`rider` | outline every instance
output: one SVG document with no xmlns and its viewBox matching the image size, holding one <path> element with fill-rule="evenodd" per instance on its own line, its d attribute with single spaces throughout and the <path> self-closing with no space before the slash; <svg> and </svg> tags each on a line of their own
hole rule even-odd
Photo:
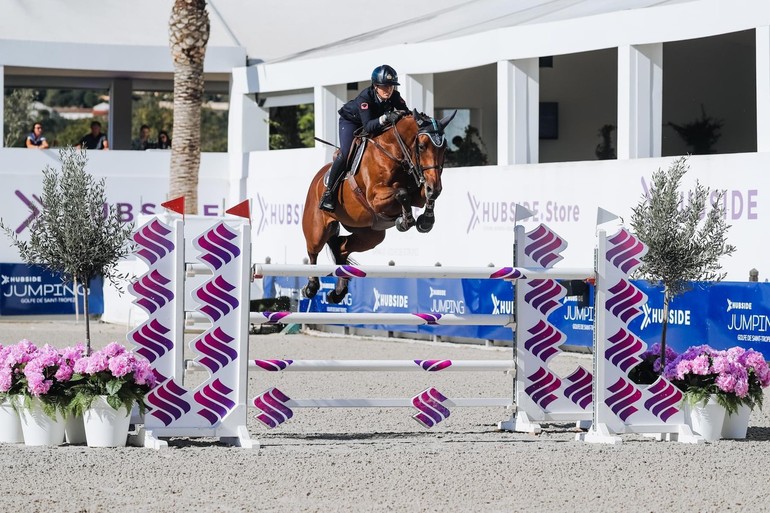
<svg viewBox="0 0 770 513">
<path fill-rule="evenodd" d="M 372 85 L 361 91 L 356 98 L 348 102 L 340 109 L 339 130 L 340 154 L 334 161 L 331 168 L 326 189 L 320 201 L 319 208 L 324 211 L 333 212 L 336 206 L 338 185 L 346 167 L 348 156 L 353 140 L 355 131 L 362 127 L 368 134 L 377 135 L 383 131 L 386 125 L 395 123 L 408 109 L 406 103 L 394 86 L 399 85 L 397 72 L 391 66 L 383 64 L 374 69 L 371 76 Z"/>
</svg>

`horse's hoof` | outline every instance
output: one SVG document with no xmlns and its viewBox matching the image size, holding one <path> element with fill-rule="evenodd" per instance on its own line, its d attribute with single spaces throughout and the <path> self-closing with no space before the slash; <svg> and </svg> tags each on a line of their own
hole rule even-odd
<svg viewBox="0 0 770 513">
<path fill-rule="evenodd" d="M 339 294 L 334 290 L 328 293 L 326 297 L 328 302 L 334 304 L 339 304 L 344 298 L 347 295 L 348 291 L 347 287 Z"/>
<path fill-rule="evenodd" d="M 307 285 L 301 289 L 301 291 L 304 297 L 308 299 L 312 299 L 317 294 L 318 288 L 319 287 L 314 287 L 310 285 Z"/>
<path fill-rule="evenodd" d="M 406 220 L 405 221 L 403 217 L 398 217 L 395 222 L 396 229 L 400 232 L 404 232 L 409 230 L 410 226 Z"/>
<path fill-rule="evenodd" d="M 432 230 L 435 221 L 433 217 L 420 216 L 417 220 L 416 225 L 417 231 L 421 233 L 426 233 Z"/>
</svg>

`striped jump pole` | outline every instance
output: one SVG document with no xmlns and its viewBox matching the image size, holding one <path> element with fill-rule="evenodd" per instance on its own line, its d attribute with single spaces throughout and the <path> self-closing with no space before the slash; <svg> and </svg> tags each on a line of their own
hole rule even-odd
<svg viewBox="0 0 770 513">
<path fill-rule="evenodd" d="M 249 369 L 254 371 L 283 372 L 395 372 L 476 372 L 491 371 L 510 372 L 516 369 L 511 361 L 501 360 L 454 360 L 442 359 L 420 360 L 302 360 L 280 359 L 257 359 L 249 361 Z M 189 371 L 201 370 L 205 368 L 199 363 L 192 360 L 187 360 L 185 369 Z"/>
<path fill-rule="evenodd" d="M 585 268 L 571 268 L 553 269 L 518 267 L 461 267 L 443 266 L 439 267 L 409 266 L 365 266 L 343 265 L 293 265 L 271 264 L 256 264 L 253 266 L 255 279 L 265 276 L 332 276 L 340 278 L 435 278 L 458 279 L 492 279 L 505 280 L 534 279 L 538 278 L 545 279 L 563 280 L 584 279 L 593 275 L 593 270 Z"/>
</svg>

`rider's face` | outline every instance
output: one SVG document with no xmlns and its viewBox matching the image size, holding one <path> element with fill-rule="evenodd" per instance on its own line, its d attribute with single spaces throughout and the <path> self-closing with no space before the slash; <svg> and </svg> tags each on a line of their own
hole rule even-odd
<svg viewBox="0 0 770 513">
<path fill-rule="evenodd" d="M 389 99 L 392 95 L 394 90 L 394 85 L 384 85 L 376 84 L 375 89 L 377 94 L 381 99 L 385 100 Z"/>
</svg>

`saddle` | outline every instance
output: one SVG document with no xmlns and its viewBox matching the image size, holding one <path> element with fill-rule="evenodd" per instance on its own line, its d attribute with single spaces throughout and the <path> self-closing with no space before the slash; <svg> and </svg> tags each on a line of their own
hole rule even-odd
<svg viewBox="0 0 770 513">
<path fill-rule="evenodd" d="M 341 179 L 342 181 L 354 176 L 358 172 L 360 165 L 366 146 L 367 139 L 363 133 L 359 134 L 357 133 L 347 159 L 346 167 L 346 171 Z M 324 176 L 324 184 L 328 186 L 330 169 Z M 333 159 L 339 158 L 340 150 L 336 149 L 333 155 Z"/>
</svg>

